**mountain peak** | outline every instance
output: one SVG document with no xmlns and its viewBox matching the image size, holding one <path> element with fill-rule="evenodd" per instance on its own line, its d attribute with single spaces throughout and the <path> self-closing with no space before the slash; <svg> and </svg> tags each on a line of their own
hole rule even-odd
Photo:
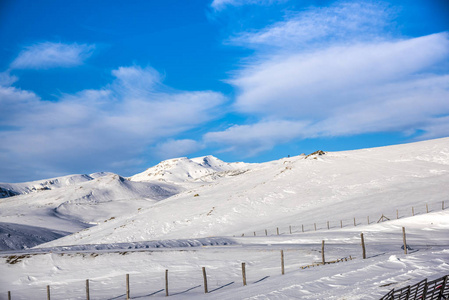
<svg viewBox="0 0 449 300">
<path fill-rule="evenodd" d="M 247 164 L 241 163 L 227 163 L 211 155 L 199 157 L 190 159 L 186 157 L 183 157 L 165 160 L 141 173 L 135 175 L 129 178 L 132 181 L 161 181 L 174 183 L 191 182 L 196 181 L 203 177 L 214 173 L 239 169 Z"/>
</svg>

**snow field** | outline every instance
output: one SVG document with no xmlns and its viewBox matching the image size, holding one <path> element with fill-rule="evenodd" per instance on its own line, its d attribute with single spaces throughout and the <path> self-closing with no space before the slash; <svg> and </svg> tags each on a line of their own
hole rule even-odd
<svg viewBox="0 0 449 300">
<path fill-rule="evenodd" d="M 125 299 L 125 275 L 130 274 L 132 299 L 147 299 L 164 297 L 164 271 L 169 269 L 170 295 L 175 299 L 377 299 L 393 288 L 416 283 L 426 277 L 430 280 L 449 274 L 449 209 L 441 210 L 442 200 L 448 203 L 447 188 L 449 184 L 449 138 L 406 145 L 286 158 L 262 164 L 226 164 L 212 157 L 169 160 L 128 180 L 109 174 L 90 180 L 4 199 L 0 203 L 0 221 L 21 224 L 28 223 L 48 229 L 63 229 L 75 233 L 28 250 L 16 251 L 15 256 L 35 252 L 11 265 L 13 252 L 4 253 L 0 258 L 0 299 L 4 298 L 9 289 L 14 299 L 46 298 L 46 285 L 51 285 L 53 299 L 85 299 L 84 280 L 91 279 L 91 299 Z M 299 267 L 321 262 L 321 240 L 325 240 L 325 256 L 327 261 L 352 256 L 355 260 L 305 269 Z M 201 267 L 206 267 L 209 281 L 209 295 L 203 292 Z M 412 248 L 406 256 L 402 249 L 402 227 L 406 227 L 407 241 Z M 360 235 L 363 231 L 368 259 L 361 259 Z M 246 262 L 248 286 L 242 287 L 241 262 Z M 284 250 L 286 274 L 281 276 L 280 250 Z M 392 220 L 375 224 L 383 214 Z M 138 182 L 132 180 L 148 180 L 152 176 L 158 181 Z M 83 230 L 89 222 L 99 224 Z M 352 225 L 354 216 L 358 226 Z M 188 241 L 203 240 L 197 244 Z M 396 221 L 396 209 L 400 217 Z M 301 232 L 302 223 L 306 232 Z"/>
<path fill-rule="evenodd" d="M 146 251 L 138 250 L 128 250 L 112 253 L 102 251 L 81 253 L 55 253 L 34 255 L 14 264 L 0 264 L 0 273 L 8 274 L 8 280 L 2 279 L 0 296 L 6 295 L 6 286 L 10 286 L 15 299 L 29 299 L 29 295 L 46 295 L 46 284 L 51 285 L 52 299 L 85 299 L 85 279 L 90 279 L 91 299 L 125 299 L 125 275 L 130 273 L 131 299 L 147 299 L 165 297 L 164 282 L 164 271 L 169 269 L 169 294 L 174 299 L 377 299 L 392 288 L 413 284 L 424 278 L 434 279 L 449 273 L 449 234 L 449 210 L 376 224 L 338 230 L 263 237 L 245 237 L 233 238 L 235 245 L 225 246 L 208 246 L 189 248 L 163 248 Z M 326 261 L 352 256 L 355 260 L 304 269 L 299 267 L 321 262 L 321 240 L 325 240 L 325 253 Z M 412 249 L 407 256 L 402 251 L 402 226 L 406 226 L 407 240 Z M 361 260 L 360 232 L 364 232 L 367 251 L 367 260 Z M 204 294 L 201 269 L 204 265 L 207 270 L 209 294 Z M 246 262 L 248 287 L 242 287 L 241 262 Z M 284 250 L 286 275 L 281 276 L 280 249 Z"/>
</svg>

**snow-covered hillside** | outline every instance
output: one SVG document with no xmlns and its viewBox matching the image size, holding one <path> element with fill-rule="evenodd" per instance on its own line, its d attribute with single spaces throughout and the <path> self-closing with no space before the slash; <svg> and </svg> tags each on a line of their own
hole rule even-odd
<svg viewBox="0 0 449 300">
<path fill-rule="evenodd" d="M 6 198 L 0 199 L 0 221 L 8 224 L 8 228 L 14 231 L 14 238 L 18 241 L 27 240 L 23 245 L 6 241 L 0 242 L 1 247 L 9 245 L 7 249 L 20 249 L 25 245 L 29 247 L 50 239 L 43 239 L 38 236 L 28 233 L 30 228 L 24 231 L 22 225 L 35 226 L 37 231 L 43 228 L 52 231 L 59 231 L 67 234 L 82 230 L 93 225 L 113 219 L 130 213 L 134 213 L 159 201 L 178 193 L 182 188 L 167 184 L 147 182 L 131 182 L 113 173 L 99 173 L 90 175 L 76 175 L 29 183 L 13 184 L 2 184 L 2 186 L 21 194 Z M 49 235 L 56 238 L 62 235 Z"/>
<path fill-rule="evenodd" d="M 309 156 L 301 155 L 260 164 L 226 163 L 209 156 L 193 159 L 182 158 L 166 161 L 126 180 L 112 173 L 85 181 L 7 198 L 0 200 L 0 221 L 4 222 L 44 227 L 46 232 L 83 230 L 21 252 L 5 254 L 0 260 L 0 273 L 8 273 L 9 277 L 0 279 L 0 299 L 9 290 L 13 290 L 14 299 L 26 299 L 39 293 L 44 298 L 46 285 L 52 285 L 52 295 L 66 299 L 84 299 L 84 279 L 91 279 L 93 299 L 125 299 L 124 274 L 131 274 L 133 297 L 165 297 L 163 277 L 166 269 L 170 271 L 170 295 L 176 299 L 377 299 L 393 287 L 397 288 L 416 283 L 425 278 L 433 279 L 449 274 L 449 196 L 449 138 L 378 148 L 338 152 L 319 152 Z M 321 261 L 321 240 L 326 242 L 326 256 L 328 260 L 356 257 L 349 261 L 307 269 L 299 268 Z M 202 293 L 201 265 L 207 267 L 211 294 Z M 241 262 L 247 262 L 249 286 L 241 286 Z M 403 225 L 407 231 L 407 241 L 412 248 L 406 256 L 401 248 Z M 366 260 L 361 259 L 360 235 L 364 232 L 368 255 Z M 280 249 L 285 251 L 286 275 L 280 275 Z M 391 220 L 377 223 L 382 215 Z"/>
<path fill-rule="evenodd" d="M 0 183 L 0 198 L 5 197 L 22 194 L 26 194 L 59 188 L 73 185 L 88 181 L 94 180 L 96 178 L 109 175 L 114 175 L 111 173 L 103 172 L 88 174 L 71 175 L 49 179 L 30 182 L 18 183 Z"/>
<path fill-rule="evenodd" d="M 305 225 L 309 227 L 316 223 L 323 228 L 328 220 L 334 226 L 342 221 L 348 224 L 354 218 L 365 221 L 368 216 L 376 220 L 383 214 L 392 217 L 396 215 L 396 209 L 416 207 L 424 208 L 424 202 L 433 203 L 446 198 L 449 179 L 449 138 L 425 142 L 381 148 L 339 152 L 329 152 L 323 155 L 298 156 L 260 164 L 245 165 L 241 172 L 229 174 L 201 184 L 142 210 L 138 214 L 117 219 L 55 241 L 49 245 L 63 245 L 83 243 L 102 243 L 226 235 L 235 235 L 279 227 L 286 228 L 291 225 Z"/>
<path fill-rule="evenodd" d="M 191 159 L 185 158 L 177 158 L 164 161 L 155 166 L 150 168 L 143 172 L 130 177 L 130 181 L 159 181 L 171 183 L 181 184 L 185 186 L 189 183 L 198 182 L 209 181 L 213 180 L 217 176 L 224 175 L 228 173 L 233 174 L 233 171 L 243 171 L 248 164 L 242 163 L 226 163 L 213 156 L 206 156 Z"/>
</svg>

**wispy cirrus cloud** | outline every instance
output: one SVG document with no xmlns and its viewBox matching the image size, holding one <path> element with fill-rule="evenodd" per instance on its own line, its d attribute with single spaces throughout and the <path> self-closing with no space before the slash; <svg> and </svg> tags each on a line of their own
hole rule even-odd
<svg viewBox="0 0 449 300">
<path fill-rule="evenodd" d="M 216 10 L 221 10 L 227 8 L 225 7 L 233 6 L 254 5 L 268 5 L 279 2 L 285 2 L 288 0 L 213 0 L 211 4 L 211 7 Z"/>
<path fill-rule="evenodd" d="M 72 67 L 80 65 L 89 57 L 91 56 L 95 48 L 95 45 L 79 44 L 76 43 L 72 44 L 67 44 L 59 43 L 45 42 L 43 43 L 35 44 L 27 47 L 21 51 L 15 60 L 11 63 L 10 68 L 13 69 L 46 69 L 60 67 Z"/>
<path fill-rule="evenodd" d="M 384 4 L 369 2 L 338 2 L 330 6 L 313 8 L 300 12 L 292 12 L 285 16 L 285 19 L 268 25 L 260 30 L 244 32 L 230 38 L 230 42 L 247 47 L 258 48 L 265 46 L 270 46 L 282 49 L 283 51 L 287 50 L 316 47 L 323 48 L 326 46 L 340 42 L 346 44 L 354 40 L 360 41 L 365 40 L 380 39 L 380 33 L 384 33 L 385 28 L 389 27 L 394 11 L 393 9 Z"/>
<path fill-rule="evenodd" d="M 139 158 L 145 156 L 145 160 L 158 159 L 160 154 L 152 154 L 150 150 L 162 140 L 173 139 L 180 133 L 206 123 L 220 116 L 219 107 L 227 100 L 222 94 L 210 91 L 177 91 L 162 84 L 160 75 L 154 69 L 133 66 L 118 68 L 112 72 L 116 79 L 101 89 L 81 91 L 75 94 L 64 95 L 57 101 L 46 101 L 32 92 L 9 86 L 0 86 L 0 108 L 2 115 L 0 122 L 0 173 L 10 177 L 0 181 L 14 181 L 14 178 L 42 178 L 47 176 L 42 170 L 52 175 L 103 170 L 108 167 L 118 172 L 131 174 L 140 171 L 142 162 Z M 162 145 L 162 149 L 171 149 L 175 146 L 188 146 L 184 151 L 191 151 L 196 144 L 188 141 L 179 141 Z M 29 174 L 30 170 L 35 170 L 36 174 Z M 179 154 L 186 153 L 177 148 Z M 135 158 L 131 164 L 130 157 Z"/>
<path fill-rule="evenodd" d="M 0 86 L 9 86 L 11 85 L 18 80 L 18 77 L 16 76 L 11 75 L 9 72 L 0 72 Z"/>
</svg>

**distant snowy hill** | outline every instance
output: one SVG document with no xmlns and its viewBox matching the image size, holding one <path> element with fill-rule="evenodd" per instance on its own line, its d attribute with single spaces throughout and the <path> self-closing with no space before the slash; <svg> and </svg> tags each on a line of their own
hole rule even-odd
<svg viewBox="0 0 449 300">
<path fill-rule="evenodd" d="M 190 159 L 184 157 L 166 160 L 153 167 L 150 168 L 143 172 L 130 177 L 130 181 L 159 181 L 171 183 L 184 184 L 191 182 L 210 181 L 214 179 L 210 175 L 218 174 L 218 176 L 228 173 L 232 174 L 232 171 L 241 170 L 245 168 L 248 164 L 242 163 L 226 163 L 213 156 L 206 156 Z"/>
<path fill-rule="evenodd" d="M 62 231 L 68 234 L 117 217 L 136 212 L 157 202 L 180 192 L 183 188 L 163 183 L 141 182 L 132 182 L 112 173 L 97 173 L 90 175 L 75 175 L 28 183 L 10 184 L 1 184 L 2 188 L 15 192 L 16 196 L 0 199 L 0 221 L 8 224 L 14 235 L 19 235 L 23 227 L 18 224 L 44 228 L 51 231 Z M 28 240 L 25 244 L 33 246 L 44 241 L 38 238 L 33 242 L 33 236 L 27 233 L 31 232 L 28 227 L 24 233 Z M 0 242 L 0 246 L 9 244 Z M 55 238 L 62 235 L 51 235 Z"/>
<path fill-rule="evenodd" d="M 266 163 L 245 165 L 219 164 L 210 168 L 200 161 L 184 159 L 170 160 L 135 176 L 131 180 L 146 178 L 158 179 L 163 178 L 168 182 L 198 181 L 214 171 L 234 172 L 233 176 L 213 176 L 214 180 L 205 181 L 163 201 L 148 207 L 133 215 L 128 215 L 75 234 L 57 240 L 48 244 L 54 246 L 85 243 L 109 243 L 193 237 L 198 238 L 202 237 L 240 234 L 246 232 L 261 231 L 266 228 L 286 227 L 290 225 L 309 224 L 330 222 L 352 222 L 353 217 L 366 219 L 368 214 L 377 219 L 384 213 L 391 217 L 396 214 L 396 209 L 401 207 L 423 206 L 423 201 L 430 203 L 446 199 L 449 182 L 449 138 L 410 144 L 352 151 L 319 153 L 307 156 L 303 155 Z"/>
<path fill-rule="evenodd" d="M 13 299 L 44 298 L 48 285 L 53 299 L 86 299 L 85 283 L 88 278 L 92 297 L 100 299 L 119 299 L 125 297 L 125 275 L 130 277 L 132 298 L 165 298 L 164 273 L 169 275 L 169 294 L 177 299 L 378 299 L 391 290 L 415 284 L 426 278 L 430 281 L 449 274 L 449 198 L 449 138 L 440 139 L 395 146 L 339 152 L 317 152 L 260 164 L 226 163 L 210 156 L 191 159 L 183 158 L 168 160 L 128 179 L 109 173 L 74 175 L 29 183 L 0 184 L 6 197 L 0 200 L 0 250 L 11 250 L 0 254 L 0 274 L 9 274 L 0 278 L 0 299 L 10 291 Z M 204 294 L 201 267 L 207 269 L 209 292 Z M 242 285 L 242 262 L 246 263 L 247 286 Z M 362 259 L 361 232 L 365 238 L 367 257 Z M 403 251 L 403 227 L 405 227 L 408 253 Z M 285 260 L 285 275 L 281 275 L 281 249 Z M 336 263 L 322 265 L 324 240 L 326 261 Z M 382 217 L 388 217 L 388 221 L 378 222 Z"/>
<path fill-rule="evenodd" d="M 18 183 L 0 183 L 0 198 L 12 196 L 22 194 L 26 194 L 59 188 L 68 186 L 84 182 L 93 180 L 96 178 L 112 174 L 113 173 L 101 172 L 99 173 L 95 173 L 88 175 L 85 174 L 81 175 L 71 175 L 49 179 L 30 182 Z"/>
<path fill-rule="evenodd" d="M 0 219 L 8 229 L 8 234 L 0 235 L 0 250 L 10 247 L 21 248 L 20 243 L 2 242 L 2 239 L 11 239 L 11 234 L 18 241 L 24 241 L 24 245 L 29 247 L 63 236 L 45 233 L 57 230 L 68 234 L 139 211 L 150 206 L 159 201 L 172 196 L 194 186 L 198 186 L 206 181 L 210 182 L 217 178 L 225 176 L 231 176 L 247 165 L 243 163 L 226 163 L 212 156 L 206 156 L 192 159 L 181 158 L 164 161 L 153 167 L 128 179 L 112 173 L 104 172 L 95 173 L 88 175 L 71 175 L 49 179 L 22 183 L 0 183 L 0 202 Z M 43 234 L 35 238 L 28 232 L 39 232 L 40 229 Z M 33 226 L 37 226 L 34 231 Z M 24 226 L 33 224 L 29 227 Z"/>
</svg>

